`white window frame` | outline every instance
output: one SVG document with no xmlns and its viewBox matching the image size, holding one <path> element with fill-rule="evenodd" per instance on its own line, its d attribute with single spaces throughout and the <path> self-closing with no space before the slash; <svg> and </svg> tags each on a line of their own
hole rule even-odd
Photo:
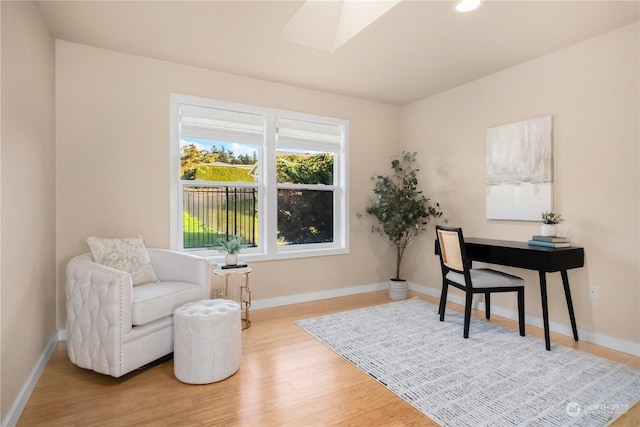
<svg viewBox="0 0 640 427">
<path fill-rule="evenodd" d="M 179 109 L 182 104 L 230 110 L 262 115 L 264 119 L 264 138 L 259 150 L 258 182 L 254 184 L 248 183 L 232 183 L 233 186 L 250 186 L 258 188 L 258 247 L 243 249 L 241 257 L 245 262 L 344 254 L 349 253 L 348 163 L 349 127 L 348 120 L 216 100 L 173 93 L 170 98 L 170 243 L 172 250 L 185 251 L 210 258 L 214 262 L 222 262 L 224 255 L 215 250 L 195 249 L 185 250 L 183 246 L 183 187 L 216 184 L 208 181 L 184 180 L 179 179 L 180 161 L 180 142 Z M 276 165 L 277 121 L 278 117 L 339 126 L 341 133 L 341 141 L 339 146 L 327 151 L 334 154 L 334 185 L 328 186 L 293 184 L 276 184 Z M 279 188 L 295 188 L 315 190 L 325 189 L 333 191 L 334 199 L 333 242 L 277 246 L 277 196 Z M 229 185 L 229 182 L 217 184 Z"/>
</svg>

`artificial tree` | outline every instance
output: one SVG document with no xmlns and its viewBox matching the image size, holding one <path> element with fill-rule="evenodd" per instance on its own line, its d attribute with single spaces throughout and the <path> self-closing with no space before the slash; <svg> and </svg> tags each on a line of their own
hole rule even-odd
<svg viewBox="0 0 640 427">
<path fill-rule="evenodd" d="M 403 280 L 400 275 L 402 259 L 406 249 L 413 239 L 426 229 L 431 220 L 441 218 L 443 214 L 439 204 L 424 196 L 423 192 L 418 187 L 418 175 L 419 169 L 416 161 L 417 153 L 403 151 L 397 156 L 391 160 L 391 175 L 375 175 L 371 178 L 374 182 L 374 195 L 366 209 L 367 213 L 375 217 L 379 223 L 372 226 L 372 232 L 376 232 L 387 236 L 396 249 L 396 264 L 394 280 Z"/>
</svg>

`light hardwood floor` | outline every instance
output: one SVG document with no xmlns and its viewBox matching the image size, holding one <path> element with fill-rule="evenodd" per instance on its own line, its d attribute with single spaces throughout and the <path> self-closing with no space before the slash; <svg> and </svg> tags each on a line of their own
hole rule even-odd
<svg viewBox="0 0 640 427">
<path fill-rule="evenodd" d="M 205 385 L 186 385 L 174 378 L 172 358 L 117 379 L 78 368 L 68 361 L 65 342 L 58 343 L 19 421 L 18 426 L 294 426 L 433 426 L 437 425 L 411 406 L 294 325 L 294 320 L 389 302 L 384 291 L 254 311 L 251 327 L 243 332 L 243 355 L 240 369 L 235 375 L 221 382 Z M 552 342 L 573 347 L 639 368 L 640 358 L 583 342 L 575 343 L 572 338 L 552 333 Z M 613 424 L 613 426 L 640 426 L 640 404 L 637 404 Z M 518 323 L 494 315 L 491 321 L 516 330 Z M 527 325 L 527 334 L 543 337 L 542 330 Z M 431 302 L 437 303 L 433 298 L 411 293 Z M 461 311 L 461 306 L 450 304 L 451 309 Z M 483 320 L 484 313 L 473 313 Z"/>
</svg>

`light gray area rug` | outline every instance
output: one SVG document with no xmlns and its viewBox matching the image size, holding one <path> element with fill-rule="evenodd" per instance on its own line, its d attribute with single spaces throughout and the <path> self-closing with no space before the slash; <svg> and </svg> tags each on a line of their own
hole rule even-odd
<svg viewBox="0 0 640 427">
<path fill-rule="evenodd" d="M 552 351 L 546 351 L 543 340 L 530 336 L 522 337 L 516 332 L 479 319 L 472 319 L 469 339 L 463 339 L 463 315 L 448 310 L 444 322 L 439 321 L 436 306 L 420 299 L 413 299 L 297 321 L 297 325 L 440 425 L 447 426 L 607 426 L 640 400 L 640 371 L 584 352 L 552 344 Z"/>
</svg>

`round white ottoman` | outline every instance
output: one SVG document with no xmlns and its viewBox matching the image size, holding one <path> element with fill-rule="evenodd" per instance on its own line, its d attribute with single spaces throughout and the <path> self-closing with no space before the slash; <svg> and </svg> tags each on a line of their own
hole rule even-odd
<svg viewBox="0 0 640 427">
<path fill-rule="evenodd" d="M 239 369 L 241 356 L 241 313 L 239 304 L 234 301 L 221 299 L 214 299 L 187 303 L 174 311 L 174 374 L 182 382 L 192 384 L 205 384 L 220 381 L 232 375 Z"/>
</svg>

